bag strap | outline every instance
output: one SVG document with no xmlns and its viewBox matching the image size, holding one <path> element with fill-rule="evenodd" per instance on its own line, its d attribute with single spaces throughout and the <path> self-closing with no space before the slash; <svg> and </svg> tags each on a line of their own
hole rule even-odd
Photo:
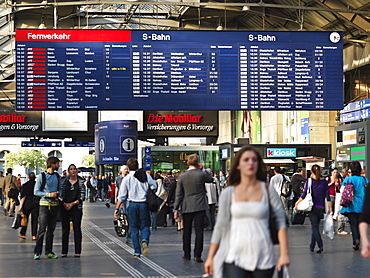
<svg viewBox="0 0 370 278">
<path fill-rule="evenodd" d="M 312 178 L 309 178 L 308 181 L 308 188 L 307 193 L 312 194 L 312 187 L 311 189 L 312 183 Z"/>
</svg>

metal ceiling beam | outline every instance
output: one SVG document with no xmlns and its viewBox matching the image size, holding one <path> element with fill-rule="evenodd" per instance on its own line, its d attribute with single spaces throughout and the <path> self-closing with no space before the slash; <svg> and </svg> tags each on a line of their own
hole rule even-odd
<svg viewBox="0 0 370 278">
<path fill-rule="evenodd" d="M 250 3 L 242 2 L 236 3 L 214 2 L 198 2 L 194 1 L 182 2 L 167 2 L 163 1 L 157 2 L 149 2 L 137 1 L 134 5 L 147 5 L 151 6 L 164 5 L 183 6 L 200 7 L 214 6 L 227 7 L 241 7 L 245 6 L 254 7 L 260 7 L 282 9 L 307 10 L 305 11 L 317 11 L 338 12 L 352 14 L 361 14 L 365 15 L 370 16 L 370 11 L 357 10 L 353 10 L 346 8 L 341 8 L 315 7 L 300 6 L 294 5 L 273 4 L 261 2 L 257 3 Z M 121 1 L 101 0 L 96 1 L 83 1 L 61 2 L 47 2 L 46 4 L 42 4 L 42 6 L 55 6 L 59 7 L 66 6 L 80 6 L 87 5 L 85 6 L 100 5 L 104 4 L 107 5 L 115 5 L 119 4 L 126 5 L 133 5 L 132 1 Z M 10 4 L 5 4 L 6 8 L 10 6 L 14 8 L 29 7 L 40 7 L 40 3 L 23 3 L 19 4 L 15 3 Z"/>
<path fill-rule="evenodd" d="M 100 18 L 89 18 L 87 23 L 87 19 L 81 18 L 81 21 L 80 25 L 83 26 L 99 25 L 116 24 L 128 24 L 126 23 L 135 24 L 145 24 L 147 25 L 168 27 L 177 28 L 179 27 L 179 21 L 168 19 L 143 18 L 133 18 L 128 22 L 123 19 L 125 18 L 104 18 L 98 17 Z"/>
<path fill-rule="evenodd" d="M 343 10 L 343 8 L 347 8 L 345 5 L 340 2 L 336 0 L 316 0 L 320 5 L 325 6 L 329 8 L 336 12 L 340 17 L 356 27 L 357 28 L 369 34 L 370 30 L 370 23 L 362 17 L 355 14 L 350 14 L 345 12 L 339 11 L 335 11 L 336 10 Z M 367 15 L 369 15 L 370 11 L 367 11 Z"/>
</svg>

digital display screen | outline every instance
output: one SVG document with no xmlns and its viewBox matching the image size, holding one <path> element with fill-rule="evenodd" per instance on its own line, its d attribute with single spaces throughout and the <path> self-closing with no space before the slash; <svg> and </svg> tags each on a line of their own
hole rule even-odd
<svg viewBox="0 0 370 278">
<path fill-rule="evenodd" d="M 339 110 L 343 108 L 343 59 L 342 34 L 335 32 L 300 32 L 170 31 L 88 30 L 29 30 L 17 29 L 16 34 L 16 110 L 23 110 L 279 110 Z"/>
</svg>

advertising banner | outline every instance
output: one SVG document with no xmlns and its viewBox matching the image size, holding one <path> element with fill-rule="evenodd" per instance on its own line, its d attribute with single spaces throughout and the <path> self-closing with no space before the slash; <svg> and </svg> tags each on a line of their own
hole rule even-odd
<svg viewBox="0 0 370 278">
<path fill-rule="evenodd" d="M 184 137 L 197 137 L 218 136 L 218 111 L 144 111 L 144 131 L 139 133 L 140 137 L 145 137 L 162 136 L 166 137 L 170 136 L 175 137 L 175 136 Z"/>
</svg>

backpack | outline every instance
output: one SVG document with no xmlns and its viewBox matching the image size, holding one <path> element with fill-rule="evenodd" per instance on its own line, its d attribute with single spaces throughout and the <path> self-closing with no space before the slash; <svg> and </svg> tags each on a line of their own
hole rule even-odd
<svg viewBox="0 0 370 278">
<path fill-rule="evenodd" d="M 292 185 L 290 181 L 284 176 L 286 175 L 283 175 L 283 179 L 281 187 L 281 196 L 286 197 L 284 198 L 290 197 L 290 196 L 292 192 Z"/>
<path fill-rule="evenodd" d="M 340 206 L 344 207 L 348 207 L 352 202 L 354 197 L 354 186 L 349 180 L 349 183 L 345 185 L 344 192 L 343 190 L 340 202 Z"/>
</svg>

